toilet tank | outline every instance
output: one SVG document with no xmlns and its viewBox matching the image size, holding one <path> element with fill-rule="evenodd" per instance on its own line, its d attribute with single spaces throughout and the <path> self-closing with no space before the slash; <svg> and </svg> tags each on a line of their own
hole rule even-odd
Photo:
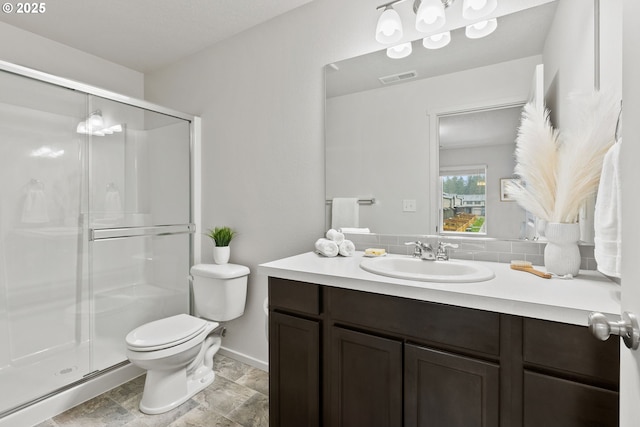
<svg viewBox="0 0 640 427">
<path fill-rule="evenodd" d="M 239 317 L 243 315 L 245 307 L 247 288 L 247 281 L 250 271 L 248 267 L 234 264 L 198 264 L 191 267 L 191 274 L 193 278 L 193 288 L 194 314 L 199 317 L 215 321 L 228 321 Z"/>
</svg>

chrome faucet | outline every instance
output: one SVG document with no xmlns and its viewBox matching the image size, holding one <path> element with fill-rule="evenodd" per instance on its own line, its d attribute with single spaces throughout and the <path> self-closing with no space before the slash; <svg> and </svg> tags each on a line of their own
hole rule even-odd
<svg viewBox="0 0 640 427">
<path fill-rule="evenodd" d="M 439 242 L 435 258 L 437 260 L 445 261 L 449 260 L 449 256 L 446 250 L 447 247 L 454 248 L 458 248 L 458 244 L 447 243 L 443 242 Z"/>
<path fill-rule="evenodd" d="M 413 257 L 418 258 L 425 260 L 436 260 L 436 255 L 434 251 L 432 246 L 428 243 L 424 243 L 419 241 L 413 242 L 405 242 L 405 245 L 414 245 L 414 250 Z"/>
</svg>

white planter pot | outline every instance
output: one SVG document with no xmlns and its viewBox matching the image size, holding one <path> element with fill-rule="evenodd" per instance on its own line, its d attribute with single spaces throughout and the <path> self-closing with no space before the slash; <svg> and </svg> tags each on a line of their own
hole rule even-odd
<svg viewBox="0 0 640 427">
<path fill-rule="evenodd" d="M 547 223 L 545 229 L 545 237 L 549 240 L 544 251 L 544 262 L 547 272 L 553 273 L 562 276 L 568 274 L 575 276 L 579 273 L 581 259 L 578 245 L 578 241 L 580 237 L 580 227 L 578 223 Z"/>
<path fill-rule="evenodd" d="M 213 257 L 215 264 L 226 264 L 229 262 L 230 254 L 230 246 L 224 246 L 218 247 L 214 246 L 213 251 Z"/>
</svg>

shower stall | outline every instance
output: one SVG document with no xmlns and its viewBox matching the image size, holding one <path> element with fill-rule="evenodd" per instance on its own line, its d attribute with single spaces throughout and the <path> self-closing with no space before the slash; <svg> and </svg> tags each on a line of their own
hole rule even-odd
<svg viewBox="0 0 640 427">
<path fill-rule="evenodd" d="M 126 363 L 125 334 L 142 323 L 175 314 L 189 312 L 189 269 L 193 259 L 192 146 L 194 117 L 8 63 L 0 62 L 0 419 L 88 380 Z"/>
</svg>

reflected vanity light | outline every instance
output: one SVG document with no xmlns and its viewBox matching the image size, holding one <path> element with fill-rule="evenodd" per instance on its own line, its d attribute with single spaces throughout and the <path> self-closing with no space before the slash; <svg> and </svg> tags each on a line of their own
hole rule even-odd
<svg viewBox="0 0 640 427">
<path fill-rule="evenodd" d="M 80 134 L 87 134 L 95 136 L 104 136 L 108 134 L 112 134 L 115 132 L 122 132 L 122 124 L 106 127 L 100 110 L 96 110 L 89 115 L 86 120 L 82 121 L 77 125 L 76 132 Z"/>
<path fill-rule="evenodd" d="M 394 59 L 399 59 L 404 58 L 410 55 L 412 51 L 412 46 L 411 42 L 406 42 L 408 43 L 404 43 L 388 48 L 387 49 L 387 57 Z"/>
<path fill-rule="evenodd" d="M 35 150 L 32 150 L 30 154 L 31 157 L 50 158 L 57 158 L 63 155 L 64 154 L 64 150 L 55 150 L 55 151 L 49 147 L 45 146 L 43 146 Z"/>
<path fill-rule="evenodd" d="M 462 15 L 464 19 L 470 20 L 474 20 L 482 18 L 488 15 L 494 11 L 497 7 L 497 0 L 464 0 L 463 5 Z"/>
<path fill-rule="evenodd" d="M 495 31 L 497 27 L 497 19 L 492 19 L 483 21 L 467 26 L 465 30 L 465 34 L 468 38 L 472 39 L 476 39 L 481 38 L 487 36 Z"/>
<path fill-rule="evenodd" d="M 449 44 L 451 40 L 451 36 L 449 31 L 441 33 L 432 35 L 424 38 L 423 41 L 423 46 L 428 49 L 438 49 L 444 47 Z"/>
</svg>

